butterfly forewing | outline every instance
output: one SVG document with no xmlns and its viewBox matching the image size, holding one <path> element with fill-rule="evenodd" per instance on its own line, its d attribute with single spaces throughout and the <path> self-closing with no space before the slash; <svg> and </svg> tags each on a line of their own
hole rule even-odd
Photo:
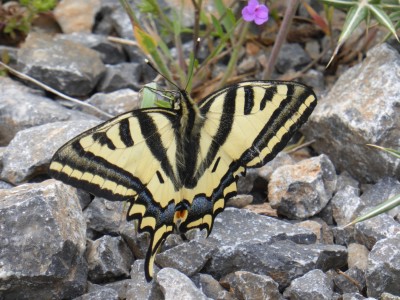
<svg viewBox="0 0 400 300">
<path fill-rule="evenodd" d="M 202 135 L 210 135 L 218 140 L 215 128 L 225 128 L 220 136 L 225 136 L 224 140 L 219 142 L 220 147 L 231 156 L 234 161 L 247 168 L 261 166 L 275 157 L 278 152 L 282 150 L 296 131 L 307 119 L 316 105 L 316 97 L 311 89 L 303 85 L 291 82 L 257 81 L 240 83 L 222 90 L 216 98 L 210 96 L 202 101 L 199 106 L 207 121 L 203 129 Z M 225 126 L 224 119 L 229 120 L 230 126 Z M 232 107 L 229 111 L 226 107 Z"/>
</svg>

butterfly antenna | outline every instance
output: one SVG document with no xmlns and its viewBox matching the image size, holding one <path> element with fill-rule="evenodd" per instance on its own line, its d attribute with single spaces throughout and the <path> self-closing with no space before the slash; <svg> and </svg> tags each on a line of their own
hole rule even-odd
<svg viewBox="0 0 400 300">
<path fill-rule="evenodd" d="M 181 89 L 178 85 L 173 82 L 159 71 L 148 59 L 145 59 L 146 64 L 158 74 L 161 76 L 168 82 L 174 86 L 180 91 Z"/>
</svg>

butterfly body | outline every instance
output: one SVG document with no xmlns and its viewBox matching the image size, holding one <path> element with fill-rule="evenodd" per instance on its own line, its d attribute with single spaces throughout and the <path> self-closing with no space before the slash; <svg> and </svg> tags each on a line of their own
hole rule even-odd
<svg viewBox="0 0 400 300">
<path fill-rule="evenodd" d="M 316 104 L 316 97 L 310 88 L 296 83 L 272 81 L 248 81 L 226 87 L 195 103 L 184 90 L 174 108 L 148 108 L 125 113 L 79 135 L 60 148 L 53 157 L 49 170 L 50 175 L 64 182 L 110 200 L 126 200 L 130 202 L 127 219 L 138 219 L 138 232 L 149 232 L 151 239 L 146 258 L 145 274 L 149 281 L 152 277 L 154 258 L 161 244 L 174 230 L 183 233 L 193 228 L 205 229 L 210 235 L 216 215 L 224 209 L 225 201 L 236 194 L 236 182 L 239 175 L 249 168 L 262 166 L 282 150 L 296 130 L 306 121 Z"/>
</svg>

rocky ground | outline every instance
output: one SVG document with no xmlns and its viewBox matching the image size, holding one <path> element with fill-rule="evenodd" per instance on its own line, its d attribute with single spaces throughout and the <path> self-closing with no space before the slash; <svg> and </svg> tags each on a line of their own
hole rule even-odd
<svg viewBox="0 0 400 300">
<path fill-rule="evenodd" d="M 202 232 L 191 232 L 190 241 L 184 241 L 177 235 L 171 235 L 156 258 L 156 275 L 152 282 L 146 283 L 143 272 L 144 256 L 148 243 L 148 236 L 135 234 L 135 224 L 125 222 L 125 204 L 100 199 L 49 178 L 46 170 L 53 153 L 63 144 L 81 132 L 100 123 L 103 117 L 92 110 L 72 105 L 13 77 L 0 77 L 0 299 L 285 299 L 400 299 L 400 208 L 350 227 L 342 228 L 350 221 L 390 197 L 400 193 L 400 160 L 365 145 L 371 143 L 400 150 L 400 46 L 395 42 L 378 45 L 369 51 L 363 61 L 345 71 L 331 88 L 325 88 L 323 74 L 319 68 L 309 70 L 303 80 L 317 91 L 319 103 L 302 132 L 308 141 L 314 140 L 310 149 L 302 149 L 291 154 L 282 153 L 264 167 L 250 171 L 238 182 L 239 195 L 230 201 L 227 209 L 216 218 L 212 234 L 206 240 Z M 14 65 L 21 71 L 68 95 L 81 98 L 109 113 L 115 115 L 138 107 L 138 89 L 155 77 L 142 62 L 143 57 L 136 48 L 112 43 L 105 38 L 111 27 L 120 37 L 131 38 L 129 19 L 115 2 L 87 1 L 93 10 L 93 18 L 86 16 L 86 25 L 68 18 L 68 7 L 57 12 L 64 34 L 52 35 L 36 33 L 30 35 L 20 48 L 0 47 L 0 51 L 8 51 Z M 295 68 L 311 58 L 312 41 L 306 45 L 291 43 L 286 45 L 278 64 L 282 73 Z M 96 24 L 94 34 L 73 26 L 93 27 L 95 13 L 103 13 L 102 21 Z"/>
</svg>

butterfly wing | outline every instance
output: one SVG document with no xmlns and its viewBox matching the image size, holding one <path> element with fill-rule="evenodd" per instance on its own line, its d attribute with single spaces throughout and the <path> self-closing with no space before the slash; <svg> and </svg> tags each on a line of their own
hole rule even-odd
<svg viewBox="0 0 400 300">
<path fill-rule="evenodd" d="M 184 229 L 197 228 L 206 228 L 209 235 L 212 228 L 215 216 L 224 209 L 226 200 L 236 194 L 236 183 L 239 174 L 247 168 L 259 167 L 271 160 L 282 150 L 296 131 L 308 118 L 316 104 L 316 97 L 311 89 L 301 84 L 290 82 L 258 81 L 249 81 L 226 87 L 212 94 L 198 104 L 205 121 L 200 132 L 198 158 L 197 173 L 194 177 L 194 183 L 186 187 L 186 193 L 191 195 L 193 202 L 186 221 L 180 226 Z"/>
<path fill-rule="evenodd" d="M 157 108 L 134 111 L 121 115 L 81 134 L 70 141 L 56 152 L 49 167 L 49 174 L 54 178 L 76 187 L 81 188 L 95 195 L 112 200 L 127 200 L 131 203 L 128 213 L 128 220 L 133 219 L 139 220 L 138 232 L 150 232 L 151 242 L 146 258 L 146 276 L 149 281 L 152 277 L 154 257 L 162 241 L 174 230 L 174 221 L 175 205 L 180 199 L 180 185 L 175 162 L 178 134 L 176 129 L 177 115 L 173 110 Z"/>
</svg>

